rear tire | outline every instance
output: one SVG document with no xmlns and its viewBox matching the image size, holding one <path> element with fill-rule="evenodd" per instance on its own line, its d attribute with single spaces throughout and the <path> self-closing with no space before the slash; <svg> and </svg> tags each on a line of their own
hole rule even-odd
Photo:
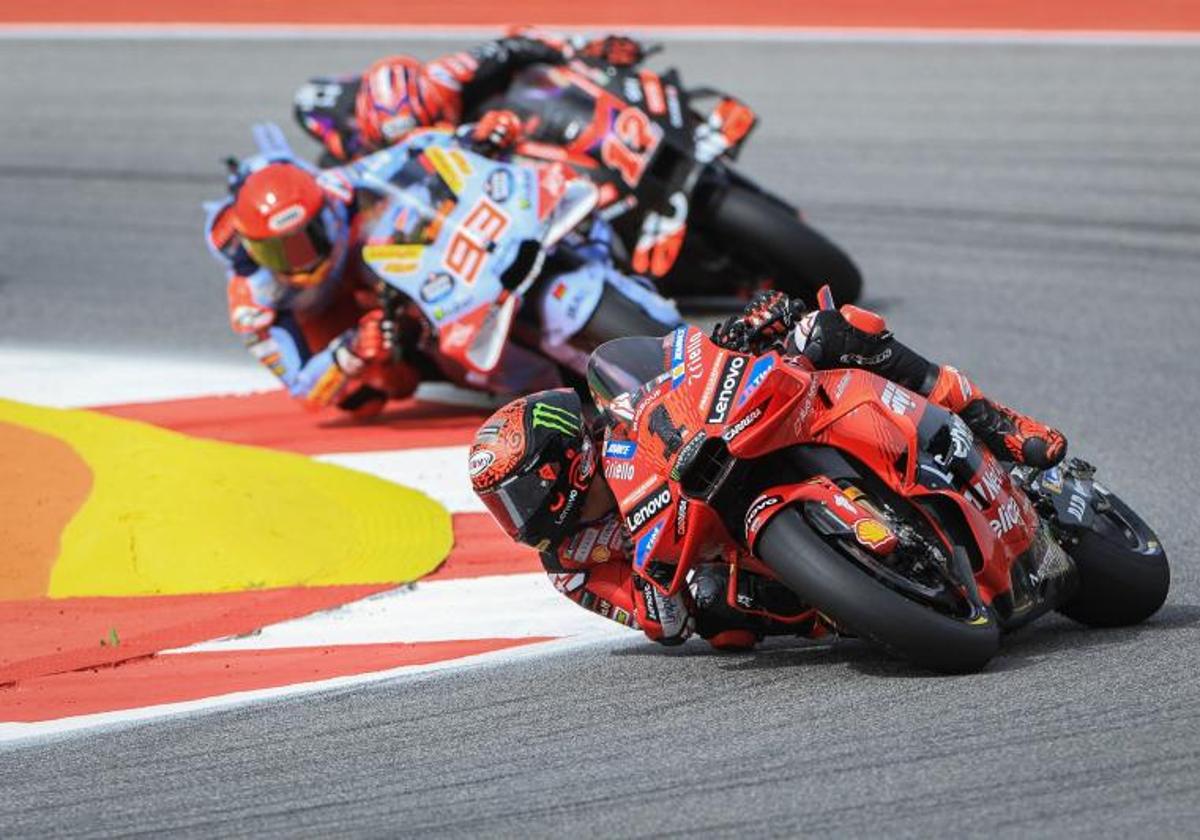
<svg viewBox="0 0 1200 840">
<path fill-rule="evenodd" d="M 986 611 L 972 621 L 955 619 L 909 599 L 869 575 L 814 532 L 798 509 L 792 508 L 776 514 L 765 527 L 757 543 L 756 554 L 796 594 L 846 628 L 922 668 L 942 673 L 965 673 L 981 670 L 999 650 L 999 629 L 993 617 Z"/>
<path fill-rule="evenodd" d="M 1062 614 L 1085 625 L 1097 627 L 1120 627 L 1140 623 L 1155 613 L 1165 601 L 1170 585 L 1170 573 L 1165 551 L 1145 522 L 1115 495 L 1105 495 L 1112 511 L 1096 513 L 1098 527 L 1081 532 L 1076 544 L 1067 548 L 1079 571 L 1079 590 L 1069 603 L 1059 609 Z M 1098 520 L 1108 517 L 1104 526 Z M 1115 522 L 1115 527 L 1104 527 Z"/>
<path fill-rule="evenodd" d="M 667 324 L 659 321 L 650 315 L 635 301 L 607 282 L 595 310 L 583 327 L 570 341 L 571 346 L 589 354 L 602 344 L 612 339 L 633 336 L 662 336 L 676 328 L 679 324 Z"/>
<path fill-rule="evenodd" d="M 845 252 L 821 233 L 806 224 L 789 204 L 749 186 L 734 182 L 716 188 L 695 221 L 697 227 L 718 251 L 736 251 L 742 256 L 739 260 L 762 266 L 771 275 L 776 289 L 812 303 L 821 286 L 828 284 L 837 303 L 852 303 L 861 296 L 862 278 L 857 267 Z"/>
</svg>

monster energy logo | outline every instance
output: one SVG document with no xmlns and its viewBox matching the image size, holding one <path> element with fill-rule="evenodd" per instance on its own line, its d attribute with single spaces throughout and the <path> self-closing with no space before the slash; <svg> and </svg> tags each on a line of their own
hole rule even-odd
<svg viewBox="0 0 1200 840">
<path fill-rule="evenodd" d="M 532 424 L 533 428 L 543 427 L 567 435 L 578 435 L 581 429 L 579 417 L 567 410 L 550 404 L 538 402 L 533 405 Z"/>
</svg>

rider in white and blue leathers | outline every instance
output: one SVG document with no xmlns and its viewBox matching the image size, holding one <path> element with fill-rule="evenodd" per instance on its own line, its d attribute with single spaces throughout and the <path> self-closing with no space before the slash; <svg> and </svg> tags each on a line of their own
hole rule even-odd
<svg viewBox="0 0 1200 840">
<path fill-rule="evenodd" d="M 276 127 L 256 127 L 260 153 L 237 164 L 230 178 L 230 196 L 207 205 L 206 241 L 227 272 L 230 324 L 254 355 L 279 377 L 293 395 L 311 407 L 334 405 L 359 414 L 375 413 L 390 399 L 409 395 L 421 380 L 438 379 L 493 393 L 516 394 L 563 384 L 563 368 L 582 375 L 589 351 L 604 337 L 590 329 L 603 300 L 619 299 L 623 307 L 634 310 L 647 331 L 665 333 L 682 321 L 676 309 L 644 281 L 627 277 L 614 268 L 609 253 L 610 229 L 598 219 L 591 221 L 586 237 L 574 233 L 551 251 L 542 275 L 525 297 L 518 321 L 498 365 L 485 375 L 465 368 L 439 353 L 435 326 L 414 302 L 403 304 L 386 321 L 378 293 L 378 278 L 363 263 L 361 250 L 381 199 L 378 179 L 368 177 L 371 170 L 385 170 L 432 147 L 461 148 L 462 140 L 446 131 L 418 131 L 403 142 L 345 167 L 321 171 L 294 156 Z M 436 201 L 419 183 L 405 187 L 415 209 Z M 396 200 L 394 181 L 386 198 Z"/>
</svg>

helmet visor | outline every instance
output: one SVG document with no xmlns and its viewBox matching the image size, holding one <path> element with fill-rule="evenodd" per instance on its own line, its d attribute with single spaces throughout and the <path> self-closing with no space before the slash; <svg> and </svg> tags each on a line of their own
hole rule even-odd
<svg viewBox="0 0 1200 840">
<path fill-rule="evenodd" d="M 562 501 L 552 489 L 553 482 L 545 480 L 535 472 L 528 472 L 509 479 L 490 492 L 481 495 L 481 500 L 510 538 L 533 546 L 548 535 L 532 532 L 538 529 L 529 526 L 539 518 L 544 506 L 561 506 Z"/>
<path fill-rule="evenodd" d="M 259 265 L 272 271 L 287 275 L 309 272 L 330 255 L 331 247 L 319 214 L 301 228 L 282 235 L 263 239 L 252 239 L 242 236 L 243 244 L 252 259 Z"/>
</svg>

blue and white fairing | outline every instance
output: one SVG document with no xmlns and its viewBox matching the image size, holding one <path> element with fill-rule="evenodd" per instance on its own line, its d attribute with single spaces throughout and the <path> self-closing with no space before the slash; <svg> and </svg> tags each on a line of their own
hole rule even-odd
<svg viewBox="0 0 1200 840">
<path fill-rule="evenodd" d="M 596 188 L 588 182 L 572 179 L 563 167 L 536 168 L 497 162 L 464 149 L 448 131 L 419 131 L 403 142 L 324 175 L 326 186 L 367 191 L 382 200 L 368 211 L 363 260 L 377 276 L 415 302 L 435 329 L 440 351 L 469 369 L 485 373 L 496 366 L 520 298 L 530 287 L 519 278 L 509 278 L 507 289 L 500 277 L 517 262 L 523 243 L 531 240 L 547 248 L 581 222 L 596 204 Z M 531 282 L 541 262 L 528 274 Z M 528 247 L 521 258 L 528 262 Z"/>
</svg>

